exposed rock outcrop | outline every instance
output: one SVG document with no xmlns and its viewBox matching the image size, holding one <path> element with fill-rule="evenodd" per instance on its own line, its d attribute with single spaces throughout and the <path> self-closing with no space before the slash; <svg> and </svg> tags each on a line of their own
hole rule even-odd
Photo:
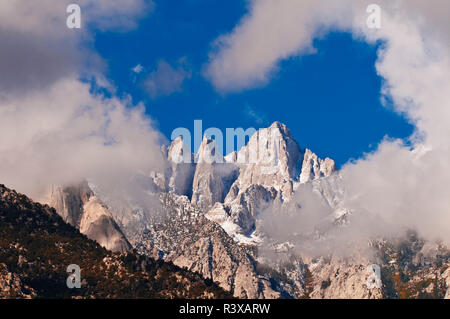
<svg viewBox="0 0 450 319">
<path fill-rule="evenodd" d="M 329 158 L 323 160 L 317 157 L 317 155 L 312 152 L 308 149 L 306 149 L 304 155 L 300 177 L 300 182 L 303 183 L 310 181 L 315 180 L 319 178 L 329 176 L 337 170 L 334 161 Z"/>
<path fill-rule="evenodd" d="M 48 205 L 54 207 L 60 216 L 68 223 L 77 228 L 89 238 L 95 240 L 101 245 L 109 250 L 123 252 L 130 249 L 131 246 L 116 223 L 108 208 L 94 193 L 89 186 L 87 182 L 83 182 L 77 185 L 62 187 L 53 187 L 51 192 L 46 201 Z"/>
<path fill-rule="evenodd" d="M 191 205 L 187 197 L 170 194 L 165 194 L 161 197 L 164 214 L 153 218 L 146 226 L 146 230 L 139 236 L 130 237 L 140 252 L 167 261 L 171 261 L 179 267 L 184 267 L 216 282 L 224 289 L 231 292 L 235 297 L 250 298 L 278 298 L 280 294 L 272 289 L 268 277 L 263 277 L 258 274 L 255 268 L 255 262 L 250 252 L 230 238 L 219 225 L 203 217 L 201 211 L 195 206 Z"/>
<path fill-rule="evenodd" d="M 224 159 L 217 149 L 217 146 L 215 141 L 205 136 L 200 146 L 197 156 L 197 162 L 192 187 L 192 203 L 205 211 L 213 206 L 217 202 L 223 202 L 224 199 L 231 185 L 236 177 L 237 169 L 234 164 L 225 163 Z"/>
<path fill-rule="evenodd" d="M 181 136 L 174 140 L 168 148 L 167 154 L 168 166 L 168 171 L 166 172 L 168 182 L 167 191 L 171 191 L 178 195 L 185 195 L 190 198 L 192 195 L 192 186 L 195 170 L 194 155 L 190 152 L 190 148 L 184 142 Z"/>
<path fill-rule="evenodd" d="M 382 288 L 369 288 L 368 283 L 371 273 L 367 270 L 372 263 L 360 258 L 356 259 L 358 260 L 330 258 L 331 259 L 321 258 L 318 261 L 309 263 L 308 268 L 312 275 L 312 290 L 310 294 L 310 298 L 321 299 L 379 299 L 383 297 Z"/>
<path fill-rule="evenodd" d="M 113 253 L 103 248 L 96 242 L 87 238 L 74 227 L 65 222 L 51 207 L 34 202 L 25 196 L 0 185 L 0 298 L 81 298 L 90 299 L 99 298 L 103 299 L 120 298 L 165 298 L 175 299 L 212 298 L 228 298 L 232 296 L 210 281 L 197 274 L 168 263 L 131 252 Z M 81 269 L 81 288 L 71 289 L 67 286 L 68 273 L 67 269 L 70 264 L 77 264 Z"/>
<path fill-rule="evenodd" d="M 255 229 L 258 214 L 270 204 L 280 204 L 289 200 L 295 190 L 301 184 L 333 175 L 336 170 L 335 162 L 328 158 L 323 161 L 309 150 L 303 151 L 293 137 L 285 125 L 275 121 L 270 127 L 258 130 L 250 139 L 247 145 L 238 152 L 227 156 L 226 159 L 239 167 L 239 175 L 232 185 L 222 204 L 223 210 L 227 214 L 220 217 L 221 224 L 232 237 L 244 239 L 250 236 Z M 206 216 L 212 220 L 217 220 L 217 210 L 208 212 Z"/>
</svg>

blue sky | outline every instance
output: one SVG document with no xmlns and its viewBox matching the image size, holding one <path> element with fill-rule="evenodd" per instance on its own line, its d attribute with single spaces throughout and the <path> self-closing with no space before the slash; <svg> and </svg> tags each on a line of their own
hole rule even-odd
<svg viewBox="0 0 450 319">
<path fill-rule="evenodd" d="M 203 119 L 203 128 L 218 127 L 224 131 L 228 127 L 266 127 L 276 120 L 286 124 L 302 148 L 309 148 L 322 157 L 331 157 L 340 165 L 373 149 L 384 136 L 407 138 L 414 128 L 401 117 L 380 104 L 381 79 L 377 76 L 374 65 L 378 46 L 354 40 L 351 35 L 343 33 L 330 33 L 314 42 L 316 52 L 305 56 L 289 59 L 280 63 L 278 71 L 266 86 L 234 93 L 220 94 L 202 74 L 213 41 L 219 36 L 231 31 L 246 12 L 246 2 L 241 0 L 220 1 L 204 0 L 181 1 L 167 0 L 156 2 L 155 10 L 140 22 L 137 30 L 121 33 L 98 33 L 95 38 L 95 49 L 106 60 L 108 68 L 106 75 L 117 87 L 120 94 L 130 94 L 135 102 L 143 101 L 150 116 L 157 121 L 159 129 L 169 139 L 173 129 L 180 127 L 193 128 L 193 120 Z M 161 64 L 162 60 L 174 70 L 182 70 L 181 83 L 174 92 L 148 89 L 148 78 L 154 82 L 162 79 L 151 75 Z M 144 70 L 137 75 L 131 69 L 140 63 Z"/>
</svg>

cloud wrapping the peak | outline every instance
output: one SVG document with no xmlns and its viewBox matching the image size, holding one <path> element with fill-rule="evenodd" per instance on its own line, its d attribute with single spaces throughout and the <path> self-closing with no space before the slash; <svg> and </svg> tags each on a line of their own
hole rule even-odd
<svg viewBox="0 0 450 319">
<path fill-rule="evenodd" d="M 249 12 L 231 32 L 218 38 L 206 69 L 206 75 L 219 92 L 232 92 L 262 86 L 268 83 L 282 60 L 310 51 L 312 40 L 332 30 L 352 32 L 354 36 L 372 43 L 379 40 L 384 43 L 379 49 L 376 69 L 383 82 L 380 100 L 391 100 L 395 111 L 404 116 L 417 127 L 407 146 L 401 141 L 386 139 L 380 142 L 378 149 L 358 160 L 345 165 L 340 172 L 345 188 L 344 206 L 354 211 L 354 217 L 370 215 L 370 223 L 358 223 L 360 229 L 349 228 L 344 241 L 361 241 L 361 234 L 369 236 L 386 235 L 387 231 L 395 233 L 406 228 L 414 228 L 429 239 L 443 239 L 450 243 L 450 201 L 447 193 L 450 186 L 450 80 L 448 74 L 450 67 L 449 42 L 448 32 L 450 25 L 447 15 L 450 10 L 450 2 L 442 0 L 426 1 L 377 1 L 382 9 L 381 29 L 369 29 L 366 25 L 368 14 L 366 10 L 368 3 L 364 1 L 278 1 L 265 0 L 251 2 Z"/>
</svg>

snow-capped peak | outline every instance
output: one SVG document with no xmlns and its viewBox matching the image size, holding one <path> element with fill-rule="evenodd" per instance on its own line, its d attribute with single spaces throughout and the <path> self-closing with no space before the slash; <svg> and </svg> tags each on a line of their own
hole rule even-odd
<svg viewBox="0 0 450 319">
<path fill-rule="evenodd" d="M 317 155 L 308 149 L 306 149 L 304 155 L 304 156 L 300 178 L 300 183 L 303 183 L 320 178 L 321 177 L 325 177 L 329 176 L 336 171 L 336 167 L 335 163 L 332 159 L 328 158 L 324 160 L 320 159 Z"/>
<path fill-rule="evenodd" d="M 190 147 L 186 144 L 185 144 L 182 136 L 180 136 L 175 139 L 172 142 L 168 148 L 167 159 L 168 157 L 169 162 L 176 163 L 174 164 L 187 163 L 191 163 L 193 159 L 193 155 L 190 151 Z"/>
<path fill-rule="evenodd" d="M 222 150 L 219 149 L 215 140 L 205 135 L 199 148 L 197 155 L 197 163 L 205 163 L 209 164 L 220 163 L 224 163 L 224 159 L 222 154 Z"/>
</svg>

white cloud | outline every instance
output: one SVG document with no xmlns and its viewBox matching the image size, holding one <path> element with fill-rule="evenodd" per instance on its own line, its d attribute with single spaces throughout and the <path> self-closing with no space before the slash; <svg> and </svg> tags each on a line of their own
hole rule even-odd
<svg viewBox="0 0 450 319">
<path fill-rule="evenodd" d="M 246 104 L 243 110 L 244 114 L 250 119 L 254 121 L 255 123 L 259 125 L 263 125 L 267 124 L 267 115 L 262 112 L 255 109 L 255 108 L 248 104 Z"/>
<path fill-rule="evenodd" d="M 380 37 L 387 39 L 388 43 L 380 52 L 376 68 L 378 72 L 385 80 L 383 93 L 392 97 L 395 109 L 416 124 L 417 131 L 411 138 L 412 148 L 396 141 L 383 141 L 375 152 L 354 163 L 349 163 L 342 170 L 348 192 L 347 205 L 360 211 L 365 210 L 394 225 L 402 225 L 418 229 L 421 233 L 431 239 L 439 238 L 450 242 L 449 228 L 450 222 L 449 208 L 450 200 L 446 193 L 450 186 L 450 78 L 447 73 L 450 68 L 450 59 L 447 39 L 440 38 L 441 24 L 434 24 L 433 15 L 426 16 L 420 21 L 414 15 L 406 16 L 403 11 L 393 15 L 385 15 Z M 427 5 L 444 10 L 450 6 L 448 2 L 436 1 Z M 432 14 L 436 10 L 427 10 L 423 13 Z M 374 34 L 367 33 L 368 38 L 373 38 Z M 407 8 L 412 11 L 412 7 Z"/>
<path fill-rule="evenodd" d="M 231 92 L 266 85 L 277 70 L 279 62 L 293 56 L 301 55 L 314 49 L 312 45 L 312 40 L 332 29 L 352 31 L 356 34 L 367 32 L 366 23 L 368 15 L 366 11 L 368 3 L 362 0 L 344 0 L 340 1 L 318 0 L 287 0 L 283 1 L 271 0 L 251 0 L 249 6 L 249 11 L 232 31 L 217 38 L 213 44 L 213 49 L 210 53 L 210 60 L 205 67 L 205 75 L 219 92 Z M 435 0 L 428 2 L 417 0 L 390 1 L 382 0 L 377 2 L 382 8 L 386 12 L 400 16 L 411 18 L 414 23 L 420 25 L 422 34 L 427 36 L 432 35 L 439 36 L 441 41 L 449 42 L 448 32 L 450 25 L 447 15 L 449 4 L 444 0 Z"/>
<path fill-rule="evenodd" d="M 159 60 L 157 67 L 154 71 L 150 73 L 146 80 L 144 82 L 144 86 L 146 90 L 153 99 L 160 96 L 167 96 L 174 93 L 182 91 L 182 87 L 185 80 L 191 78 L 191 72 L 185 61 L 185 59 L 181 59 L 174 68 L 170 64 L 163 60 Z"/>
<path fill-rule="evenodd" d="M 136 65 L 136 66 L 132 68 L 132 71 L 137 74 L 141 73 L 144 69 L 142 65 L 140 64 Z"/>
<path fill-rule="evenodd" d="M 33 196 L 49 185 L 54 184 L 59 185 L 81 180 L 88 177 L 100 184 L 106 181 L 117 183 L 125 176 L 131 176 L 137 172 L 149 172 L 163 167 L 159 153 L 161 137 L 153 127 L 151 120 L 144 115 L 143 105 L 132 106 L 128 100 L 123 100 L 90 94 L 90 85 L 68 78 L 57 82 L 46 91 L 36 90 L 26 93 L 20 97 L 4 98 L 0 104 L 0 160 L 2 164 L 0 168 L 1 182 Z"/>
<path fill-rule="evenodd" d="M 212 82 L 215 87 L 221 92 L 234 91 L 265 85 L 270 79 L 273 73 L 277 71 L 277 65 L 280 60 L 312 50 L 311 44 L 318 28 L 323 22 L 331 25 L 338 24 L 346 19 L 351 20 L 351 10 L 333 1 L 313 0 L 305 0 L 301 1 L 291 0 L 280 1 L 274 0 L 252 0 L 248 13 L 235 28 L 232 32 L 218 38 L 214 44 L 214 49 L 210 56 L 210 61 L 205 70 L 205 74 Z"/>
</svg>

